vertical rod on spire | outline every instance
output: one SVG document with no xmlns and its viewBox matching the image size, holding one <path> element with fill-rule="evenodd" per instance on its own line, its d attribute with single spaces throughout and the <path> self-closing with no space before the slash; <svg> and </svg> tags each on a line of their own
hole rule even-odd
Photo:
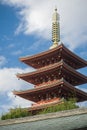
<svg viewBox="0 0 87 130">
<path fill-rule="evenodd" d="M 55 8 L 55 12 L 53 13 L 52 20 L 52 38 L 53 44 L 50 48 L 50 49 L 54 48 L 58 46 L 58 42 L 60 41 L 60 31 L 59 18 L 59 14 L 57 12 L 57 8 Z"/>
</svg>

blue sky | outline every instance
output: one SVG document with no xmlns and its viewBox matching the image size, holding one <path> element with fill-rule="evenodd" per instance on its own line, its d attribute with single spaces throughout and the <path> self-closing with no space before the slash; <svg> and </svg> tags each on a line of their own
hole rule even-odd
<svg viewBox="0 0 87 130">
<path fill-rule="evenodd" d="M 0 114 L 6 112 L 9 108 L 19 106 L 24 107 L 28 107 L 30 104 L 30 102 L 19 97 L 14 98 L 16 97 L 12 94 L 12 90 L 28 89 L 32 87 L 32 85 L 27 83 L 27 82 L 20 80 L 17 79 L 15 75 L 18 73 L 26 72 L 34 70 L 32 68 L 27 66 L 20 62 L 18 58 L 22 56 L 31 55 L 47 50 L 48 50 L 52 43 L 51 40 L 51 26 L 52 22 L 51 20 L 53 11 L 56 5 L 58 9 L 60 16 L 61 42 L 62 42 L 72 51 L 86 60 L 87 60 L 87 0 L 49 0 L 51 1 L 45 0 L 44 1 L 38 0 L 0 0 Z M 87 92 L 87 84 L 85 85 L 80 86 L 80 90 L 81 89 Z M 87 68 L 85 68 L 80 70 L 83 74 L 87 75 Z M 83 105 L 87 106 L 86 102 L 81 105 Z"/>
</svg>

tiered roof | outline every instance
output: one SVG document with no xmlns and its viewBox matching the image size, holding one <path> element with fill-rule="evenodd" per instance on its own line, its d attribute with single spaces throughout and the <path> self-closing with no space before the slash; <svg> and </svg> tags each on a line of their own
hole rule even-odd
<svg viewBox="0 0 87 130">
<path fill-rule="evenodd" d="M 47 76 L 49 77 L 49 75 L 53 75 L 54 77 L 55 73 L 58 79 L 59 77 L 59 79 L 63 77 L 64 78 L 67 80 L 68 80 L 73 83 L 70 83 L 75 86 L 78 85 L 82 84 L 87 83 L 87 77 L 82 74 L 74 69 L 63 61 L 62 59 L 61 61 L 56 63 L 52 64 L 49 65 L 36 70 L 37 71 L 35 71 L 28 73 L 21 74 L 17 74 L 17 77 L 22 79 L 26 81 L 36 85 L 40 83 L 41 82 L 40 79 Z M 67 77 L 65 76 L 68 75 Z M 76 83 L 75 81 L 76 79 Z M 73 79 L 70 79 L 71 78 Z"/>
<path fill-rule="evenodd" d="M 29 65 L 37 69 L 43 67 L 43 62 L 46 62 L 47 58 L 48 60 L 49 58 L 50 62 L 54 59 L 55 59 L 57 58 L 60 62 L 60 59 L 64 59 L 64 61 L 72 67 L 76 69 L 83 68 L 81 67 L 86 67 L 87 65 L 87 61 L 86 61 L 75 54 L 68 49 L 62 44 L 61 44 L 57 47 L 44 52 L 31 56 L 23 57 L 20 58 L 20 61 L 24 62 L 24 63 Z"/>
<path fill-rule="evenodd" d="M 74 87 L 72 86 L 74 85 L 72 85 L 62 78 L 62 79 L 59 80 L 52 83 L 48 84 L 47 85 L 32 89 L 24 91 L 18 92 L 19 91 L 14 91 L 14 94 L 26 99 L 36 102 L 38 102 L 38 98 L 37 98 L 40 93 L 40 95 L 43 94 L 43 90 L 46 94 L 49 90 L 49 93 L 51 91 L 55 91 L 60 88 L 62 88 L 62 92 L 63 91 L 67 93 L 71 93 L 75 94 L 75 95 L 78 99 L 78 101 L 83 101 L 87 100 L 87 93 L 84 92 Z"/>
<path fill-rule="evenodd" d="M 53 49 L 41 53 L 33 56 L 22 58 L 20 58 L 21 61 L 28 64 L 28 65 L 32 65 L 34 68 L 38 68 L 38 69 L 34 71 L 29 73 L 17 74 L 17 77 L 22 79 L 26 81 L 35 85 L 35 88 L 30 90 L 23 91 L 17 92 L 19 91 L 14 91 L 14 94 L 24 98 L 28 100 L 35 101 L 33 102 L 38 102 L 39 100 L 38 96 L 39 94 L 42 95 L 43 93 L 47 93 L 52 91 L 56 91 L 60 88 L 62 88 L 62 92 L 67 94 L 70 93 L 74 93 L 75 95 L 78 99 L 78 101 L 82 101 L 87 100 L 87 93 L 84 92 L 76 88 L 75 86 L 80 85 L 86 83 L 87 83 L 87 76 L 86 76 L 75 70 L 76 69 L 81 68 L 87 66 L 87 61 L 84 60 L 70 51 L 62 44 L 57 47 Z M 53 58 L 57 60 L 55 61 L 52 60 L 53 61 L 48 63 L 50 64 L 43 66 L 43 65 L 42 61 L 46 62 L 46 58 L 47 59 L 50 61 L 53 59 Z M 48 79 L 53 76 L 54 77 L 53 80 L 43 82 L 42 80 L 47 78 Z M 60 57 L 60 59 L 56 58 L 59 57 Z M 40 64 L 37 63 L 40 62 Z"/>
<path fill-rule="evenodd" d="M 36 69 L 35 71 L 28 73 L 17 74 L 17 77 L 22 79 L 30 83 L 34 84 L 34 89 L 32 89 L 24 91 L 19 91 L 21 92 L 15 91 L 13 92 L 14 94 L 24 98 L 31 101 L 35 102 L 35 106 L 33 103 L 33 105 L 29 110 L 38 110 L 46 107 L 49 106 L 57 104 L 61 102 L 64 97 L 67 101 L 67 99 L 72 97 L 76 97 L 78 102 L 87 100 L 87 93 L 84 92 L 75 87 L 75 86 L 87 83 L 87 77 L 76 70 L 87 66 L 87 61 L 86 61 L 75 54 L 68 49 L 62 44 L 58 45 L 59 40 L 60 42 L 60 37 L 59 18 L 59 14 L 57 13 L 57 9 L 55 9 L 55 11 L 53 15 L 52 30 L 52 38 L 53 44 L 50 49 L 44 52 L 31 56 L 24 57 L 20 58 L 20 61 L 24 62 L 24 63 L 33 67 Z"/>
</svg>

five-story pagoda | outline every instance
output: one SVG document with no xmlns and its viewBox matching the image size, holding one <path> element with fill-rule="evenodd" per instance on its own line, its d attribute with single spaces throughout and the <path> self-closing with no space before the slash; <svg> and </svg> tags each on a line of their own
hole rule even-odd
<svg viewBox="0 0 87 130">
<path fill-rule="evenodd" d="M 31 66 L 36 69 L 35 71 L 28 73 L 21 74 L 17 74 L 17 77 L 22 79 L 30 83 L 34 84 L 34 88 L 29 90 L 21 91 L 15 91 L 13 92 L 14 94 L 26 99 L 35 102 L 32 105 L 29 109 L 29 111 L 35 111 L 43 109 L 53 105 L 60 104 L 63 100 L 64 99 L 72 98 L 73 97 L 77 98 L 77 100 L 78 102 L 85 101 L 87 100 L 87 93 L 84 92 L 74 87 L 85 83 L 87 83 L 87 77 L 76 70 L 87 66 L 87 61 L 86 61 L 73 53 L 69 50 L 62 44 L 58 45 L 58 44 L 60 41 L 60 36 L 59 17 L 59 13 L 58 15 L 57 10 L 56 8 L 54 14 L 53 12 L 52 25 L 52 38 L 53 44 L 48 51 L 43 52 L 32 56 L 24 57 L 20 58 L 20 61 L 24 62 L 26 64 Z"/>
</svg>

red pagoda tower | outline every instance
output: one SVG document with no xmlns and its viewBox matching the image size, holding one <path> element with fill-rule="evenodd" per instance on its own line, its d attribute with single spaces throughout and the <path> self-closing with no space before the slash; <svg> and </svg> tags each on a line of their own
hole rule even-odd
<svg viewBox="0 0 87 130">
<path fill-rule="evenodd" d="M 76 86 L 87 83 L 87 77 L 76 70 L 87 66 L 87 61 L 86 61 L 75 54 L 69 50 L 62 44 L 58 45 L 58 44 L 60 40 L 59 14 L 57 13 L 57 9 L 55 9 L 55 11 L 53 15 L 52 30 L 52 38 L 53 44 L 48 51 L 43 52 L 32 56 L 24 57 L 20 58 L 20 61 L 25 63 L 26 64 L 31 66 L 36 69 L 35 71 L 28 73 L 21 74 L 17 74 L 17 77 L 22 79 L 30 83 L 34 84 L 34 88 L 29 90 L 21 91 L 14 91 L 13 93 L 23 98 L 34 102 L 30 108 L 29 107 L 29 111 L 35 111 L 43 109 L 53 105 L 60 104 L 63 100 L 64 99 L 68 100 L 68 98 L 72 98 L 73 97 L 77 98 L 77 102 L 86 101 L 87 99 L 87 93 L 84 92 L 80 90 L 75 87 Z"/>
</svg>

